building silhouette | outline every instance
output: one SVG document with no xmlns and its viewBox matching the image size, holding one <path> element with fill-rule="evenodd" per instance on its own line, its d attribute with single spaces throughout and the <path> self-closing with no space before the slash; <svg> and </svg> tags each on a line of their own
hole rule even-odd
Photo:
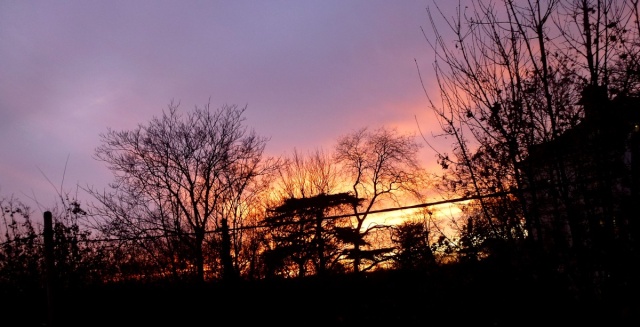
<svg viewBox="0 0 640 327">
<path fill-rule="evenodd" d="M 532 239 L 544 252 L 566 260 L 578 260 L 599 265 L 617 255 L 624 255 L 636 251 L 638 235 L 638 214 L 640 207 L 640 98 L 621 95 L 609 100 L 605 87 L 586 87 L 579 104 L 584 108 L 584 118 L 580 123 L 550 141 L 530 147 L 528 157 L 518 165 L 524 176 L 524 196 L 531 225 L 530 230 Z"/>
</svg>

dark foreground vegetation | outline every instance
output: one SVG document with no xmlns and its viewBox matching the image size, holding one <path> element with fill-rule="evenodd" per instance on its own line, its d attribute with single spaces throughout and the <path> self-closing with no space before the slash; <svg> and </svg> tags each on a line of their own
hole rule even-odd
<svg viewBox="0 0 640 327">
<path fill-rule="evenodd" d="M 57 326 L 107 326 L 122 325 L 145 326 L 185 325 L 197 324 L 203 326 L 227 325 L 284 326 L 412 326 L 423 325 L 524 326 L 578 325 L 601 326 L 636 326 L 640 321 L 640 304 L 637 279 L 627 280 L 611 277 L 604 282 L 598 294 L 588 294 L 578 289 L 580 281 L 571 279 L 567 274 L 543 272 L 539 270 L 510 267 L 496 261 L 483 263 L 447 265 L 431 271 L 381 271 L 357 275 L 353 274 L 320 278 L 316 276 L 296 279 L 277 279 L 228 283 L 141 283 L 131 282 L 58 290 L 55 303 L 55 321 Z M 2 292 L 0 304 L 3 309 L 3 326 L 47 326 L 46 295 L 43 289 Z"/>
</svg>

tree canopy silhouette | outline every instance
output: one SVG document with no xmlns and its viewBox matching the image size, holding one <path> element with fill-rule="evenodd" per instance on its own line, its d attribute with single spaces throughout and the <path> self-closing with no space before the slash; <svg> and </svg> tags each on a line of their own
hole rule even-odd
<svg viewBox="0 0 640 327">
<path fill-rule="evenodd" d="M 352 204 L 351 209 L 353 216 L 352 224 L 339 230 L 338 237 L 351 246 L 348 257 L 352 259 L 354 271 L 368 270 L 376 266 L 380 262 L 391 258 L 387 254 L 391 252 L 392 248 L 367 249 L 368 244 L 366 237 L 374 230 L 385 227 L 378 225 L 365 225 L 370 211 L 384 204 L 398 204 L 401 198 L 415 196 L 419 198 L 424 186 L 423 172 L 418 162 L 417 153 L 421 146 L 411 135 L 401 134 L 396 130 L 385 128 L 381 128 L 373 130 L 362 128 L 339 138 L 336 148 L 335 157 L 336 161 L 341 164 L 344 181 L 350 188 L 350 192 L 357 198 L 363 198 L 362 202 Z"/>
<path fill-rule="evenodd" d="M 207 105 L 182 114 L 177 104 L 171 103 L 168 109 L 145 125 L 140 125 L 132 130 L 118 131 L 110 130 L 101 136 L 102 145 L 95 149 L 96 158 L 106 163 L 116 178 L 110 192 L 92 191 L 102 206 L 95 208 L 95 213 L 105 217 L 101 229 L 107 235 L 122 238 L 135 238 L 135 242 L 162 268 L 176 274 L 180 271 L 188 271 L 194 266 L 197 279 L 204 280 L 206 251 L 214 246 L 218 252 L 225 273 L 229 275 L 233 267 L 229 230 L 223 224 L 240 223 L 246 198 L 261 188 L 258 178 L 272 167 L 263 154 L 267 140 L 243 125 L 245 108 L 226 105 L 214 111 Z M 215 230 L 223 231 L 222 235 L 207 232 Z"/>
<path fill-rule="evenodd" d="M 557 257 L 563 265 L 580 257 L 587 261 L 604 248 L 596 246 L 599 233 L 608 233 L 611 240 L 636 239 L 624 230 L 634 221 L 624 203 L 637 201 L 631 176 L 637 175 L 628 159 L 638 150 L 628 140 L 633 139 L 638 115 L 633 112 L 640 90 L 640 29 L 638 1 L 589 0 L 471 1 L 450 17 L 436 6 L 428 12 L 434 37 L 425 36 L 435 55 L 434 71 L 437 83 L 435 90 L 425 90 L 431 108 L 441 127 L 440 136 L 454 141 L 449 151 L 437 150 L 437 159 L 443 169 L 438 188 L 445 193 L 467 196 L 505 194 L 501 197 L 484 198 L 465 204 L 460 229 L 465 254 L 475 257 L 490 246 L 508 242 L 501 249 L 533 248 L 534 252 Z M 615 129 L 620 137 L 603 136 Z M 631 248 L 629 243 L 619 243 L 618 249 Z M 452 33 L 453 37 L 448 40 L 442 30 Z M 602 272 L 592 271 L 592 276 L 602 276 Z M 591 270 L 603 263 L 591 263 Z M 614 128 L 603 126 L 610 123 L 617 124 Z M 605 227 L 616 225 L 621 229 Z"/>
</svg>

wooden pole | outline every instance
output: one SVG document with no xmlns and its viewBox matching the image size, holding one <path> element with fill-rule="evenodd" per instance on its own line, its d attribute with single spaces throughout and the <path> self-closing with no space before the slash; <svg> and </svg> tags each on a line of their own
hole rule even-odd
<svg viewBox="0 0 640 327">
<path fill-rule="evenodd" d="M 53 241 L 53 228 L 52 215 L 50 211 L 46 211 L 44 214 L 44 235 L 45 275 L 47 302 L 47 312 L 48 326 L 54 326 L 54 312 L 55 314 L 54 305 L 55 301 L 54 300 L 54 257 L 53 250 L 54 246 Z"/>
</svg>

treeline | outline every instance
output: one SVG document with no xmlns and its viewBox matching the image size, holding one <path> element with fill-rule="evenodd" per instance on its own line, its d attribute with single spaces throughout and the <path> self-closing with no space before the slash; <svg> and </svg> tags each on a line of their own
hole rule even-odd
<svg viewBox="0 0 640 327">
<path fill-rule="evenodd" d="M 361 129 L 340 139 L 335 153 L 328 155 L 320 150 L 304 155 L 296 151 L 291 158 L 265 158 L 262 152 L 267 141 L 241 128 L 243 110 L 231 105 L 214 111 L 196 108 L 183 119 L 175 106 L 169 112 L 134 131 L 113 132 L 103 135 L 104 144 L 96 150 L 98 157 L 109 163 L 117 180 L 109 191 L 84 188 L 98 202 L 84 207 L 66 194 L 60 194 L 60 203 L 53 209 L 56 274 L 62 284 L 72 286 L 129 281 L 175 281 L 248 280 L 348 273 L 395 267 L 422 267 L 436 262 L 434 236 L 428 231 L 436 222 L 428 216 L 415 215 L 399 226 L 374 220 L 373 210 L 419 201 L 426 188 L 425 174 L 419 166 L 417 156 L 419 146 L 413 138 L 385 128 L 375 130 Z M 43 273 L 42 227 L 33 223 L 32 211 L 17 198 L 3 198 L 2 203 L 3 235 L 1 245 L 3 283 L 16 287 L 41 285 Z"/>
<path fill-rule="evenodd" d="M 427 39 L 437 59 L 433 68 L 437 87 L 425 91 L 429 105 L 441 127 L 436 136 L 451 141 L 451 147 L 443 151 L 423 139 L 436 153 L 441 172 L 425 172 L 417 157 L 422 141 L 389 128 L 363 128 L 338 138 L 331 151 L 317 150 L 305 153 L 294 150 L 290 156 L 271 157 L 264 154 L 268 140 L 244 125 L 244 109 L 230 104 L 214 110 L 207 105 L 183 112 L 173 103 L 160 115 L 130 131 L 107 130 L 94 154 L 113 172 L 114 181 L 107 190 L 79 187 L 93 200 L 81 203 L 61 191 L 58 207 L 52 209 L 55 222 L 55 274 L 60 285 L 75 286 L 136 282 L 236 282 L 365 275 L 372 272 L 411 271 L 429 276 L 455 266 L 470 271 L 480 266 L 512 272 L 528 281 L 555 280 L 577 297 L 598 298 L 637 288 L 640 187 L 640 21 L 638 1 L 590 0 L 472 2 L 455 16 L 442 15 L 448 24 L 441 24 L 433 9 L 427 11 L 435 36 Z M 40 289 L 43 284 L 43 247 L 40 227 L 33 223 L 32 211 L 17 198 L 3 198 L 0 244 L 0 282 L 5 290 Z M 376 218 L 376 210 L 426 202 L 436 196 L 444 199 L 463 198 L 474 199 L 456 204 L 460 213 L 448 217 L 442 209 L 427 206 L 405 214 L 403 223 L 389 225 Z M 452 40 L 446 39 L 439 26 L 451 26 Z"/>
</svg>

